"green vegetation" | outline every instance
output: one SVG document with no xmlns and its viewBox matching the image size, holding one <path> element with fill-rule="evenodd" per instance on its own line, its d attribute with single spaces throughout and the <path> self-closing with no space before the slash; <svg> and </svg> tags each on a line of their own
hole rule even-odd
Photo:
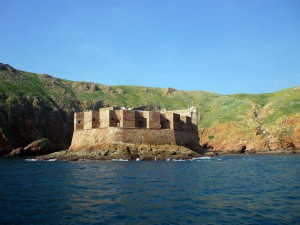
<svg viewBox="0 0 300 225">
<path fill-rule="evenodd" d="M 224 95 L 200 91 L 183 91 L 167 89 L 146 87 L 128 86 L 107 86 L 99 84 L 76 82 L 59 79 L 46 75 L 41 75 L 15 70 L 7 65 L 0 64 L 0 98 L 3 105 L 3 100 L 8 102 L 12 99 L 20 101 L 24 99 L 36 99 L 45 105 L 51 107 L 59 107 L 69 111 L 83 110 L 106 106 L 124 106 L 133 108 L 142 106 L 147 107 L 151 106 L 155 108 L 169 110 L 186 108 L 189 106 L 196 106 L 199 113 L 199 122 L 200 128 L 206 128 L 211 126 L 216 122 L 238 122 L 242 125 L 247 123 L 247 119 L 251 118 L 265 124 L 270 124 L 282 117 L 295 114 L 300 112 L 300 87 L 296 87 L 273 93 L 252 95 L 248 94 Z"/>
</svg>

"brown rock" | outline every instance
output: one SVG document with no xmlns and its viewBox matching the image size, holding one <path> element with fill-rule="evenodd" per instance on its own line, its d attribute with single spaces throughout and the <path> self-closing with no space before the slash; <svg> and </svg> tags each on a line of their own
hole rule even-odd
<svg viewBox="0 0 300 225">
<path fill-rule="evenodd" d="M 10 156 L 25 156 L 26 154 L 26 150 L 23 148 L 16 148 L 18 149 L 13 149 L 13 150 L 10 154 Z"/>
<path fill-rule="evenodd" d="M 116 92 L 121 95 L 125 95 L 126 94 L 125 90 L 121 89 L 117 89 Z"/>
<path fill-rule="evenodd" d="M 9 153 L 11 148 L 9 143 L 4 133 L 0 132 L 0 156 L 3 155 L 5 155 Z"/>
<path fill-rule="evenodd" d="M 38 157 L 41 159 L 45 159 L 45 160 L 53 158 L 61 160 L 68 160 L 72 161 L 77 160 L 99 160 L 122 159 L 135 160 L 138 158 L 141 160 L 154 160 L 177 159 L 189 159 L 195 157 L 200 157 L 201 155 L 187 148 L 182 146 L 170 145 L 143 145 L 141 146 L 133 144 L 127 144 L 105 144 L 99 145 L 95 150 L 94 148 L 85 150 L 72 150 L 57 152 L 47 155 Z"/>
<path fill-rule="evenodd" d="M 174 88 L 170 87 L 168 88 L 164 91 L 165 96 L 166 95 L 169 95 L 175 92 L 176 91 L 178 91 Z"/>
<path fill-rule="evenodd" d="M 236 122 L 218 123 L 214 123 L 212 127 L 204 129 L 199 132 L 201 144 L 205 149 L 209 149 L 214 152 L 226 154 L 231 153 L 269 153 L 274 152 L 283 153 L 281 152 L 291 153 L 300 148 L 300 115 L 296 114 L 289 117 L 280 118 L 275 123 L 262 125 L 253 124 L 253 126 L 243 127 Z"/>
<path fill-rule="evenodd" d="M 53 149 L 53 144 L 49 139 L 45 138 L 38 140 L 33 142 L 24 148 L 18 148 L 13 150 L 10 154 L 12 156 L 32 156 L 48 154 L 53 152 L 54 148 Z"/>
<path fill-rule="evenodd" d="M 73 88 L 78 91 L 83 92 L 95 92 L 101 90 L 99 86 L 100 85 L 94 84 L 96 83 L 86 82 L 76 82 L 75 84 L 74 82 Z"/>
</svg>

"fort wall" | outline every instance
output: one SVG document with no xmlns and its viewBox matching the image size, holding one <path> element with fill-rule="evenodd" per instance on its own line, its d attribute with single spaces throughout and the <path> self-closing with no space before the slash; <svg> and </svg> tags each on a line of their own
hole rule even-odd
<svg viewBox="0 0 300 225">
<path fill-rule="evenodd" d="M 158 112 L 151 111 L 147 111 L 143 114 L 146 114 L 146 116 L 148 119 L 147 124 L 147 128 L 152 129 L 159 129 L 161 128 L 160 113 Z"/>
<path fill-rule="evenodd" d="M 132 128 L 136 127 L 135 119 L 136 113 L 136 111 L 132 110 L 121 110 L 121 114 L 120 127 L 127 128 Z"/>
<path fill-rule="evenodd" d="M 199 138 L 197 133 L 191 133 L 183 131 L 179 131 L 167 129 L 156 130 L 152 129 L 125 128 L 123 129 L 116 127 L 111 127 L 107 128 L 103 128 L 87 130 L 82 129 L 74 131 L 72 143 L 69 149 L 75 150 L 79 150 L 96 149 L 100 146 L 106 144 L 116 144 L 133 143 L 138 145 L 142 144 L 153 145 L 175 145 L 186 146 L 192 148 L 199 145 Z"/>
<path fill-rule="evenodd" d="M 74 130 L 72 142 L 70 149 L 88 149 L 94 146 L 93 148 L 100 144 L 125 143 L 157 145 L 163 145 L 167 144 L 185 146 L 199 146 L 198 130 L 196 111 L 187 110 L 167 112 L 162 113 L 153 111 L 122 110 L 112 107 L 107 108 L 102 108 L 98 111 L 77 112 L 74 116 Z"/>
<path fill-rule="evenodd" d="M 110 123 L 109 125 L 110 121 L 110 110 L 105 108 L 104 109 L 100 109 L 99 112 L 99 120 L 100 122 L 99 127 L 102 128 L 109 127 Z"/>
<path fill-rule="evenodd" d="M 181 116 L 181 119 L 184 123 L 184 120 L 183 116 L 185 116 L 189 118 L 186 120 L 185 121 L 187 128 L 185 129 L 190 130 L 192 131 L 190 132 L 197 132 L 198 130 L 198 114 L 195 107 L 191 107 L 190 109 L 178 110 L 170 111 L 170 112 L 178 114 Z M 186 121 L 189 120 L 191 121 Z"/>
<path fill-rule="evenodd" d="M 88 129 L 97 128 L 99 127 L 99 111 L 86 111 L 88 112 L 84 112 L 84 119 L 83 123 L 84 125 L 84 129 Z"/>
<path fill-rule="evenodd" d="M 108 128 L 107 127 L 135 128 L 160 129 L 167 129 L 190 132 L 198 132 L 197 120 L 197 116 L 191 117 L 192 112 L 185 110 L 179 113 L 175 113 L 172 111 L 162 113 L 153 111 L 145 111 L 125 110 L 121 110 L 110 107 L 108 108 L 102 108 L 98 111 L 93 111 L 81 112 L 75 113 L 74 118 L 74 130 L 83 129 Z"/>
<path fill-rule="evenodd" d="M 77 112 L 79 113 L 75 113 L 74 118 L 74 130 L 84 129 L 84 113 L 82 112 Z"/>
</svg>

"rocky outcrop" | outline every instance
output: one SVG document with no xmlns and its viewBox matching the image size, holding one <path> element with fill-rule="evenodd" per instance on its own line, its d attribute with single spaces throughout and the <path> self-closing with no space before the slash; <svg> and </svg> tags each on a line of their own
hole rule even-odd
<svg viewBox="0 0 300 225">
<path fill-rule="evenodd" d="M 116 92 L 117 93 L 120 95 L 125 95 L 126 93 L 127 92 L 123 89 L 117 89 Z"/>
<path fill-rule="evenodd" d="M 199 112 L 199 130 L 201 145 L 217 153 L 253 153 L 262 152 L 266 153 L 273 152 L 294 152 L 300 149 L 300 120 L 299 116 L 300 98 L 300 86 L 273 93 L 258 95 L 249 95 L 245 94 L 228 96 L 205 92 L 194 92 L 178 91 L 173 88 L 162 89 L 147 87 L 113 87 L 92 83 L 68 81 L 56 78 L 46 74 L 35 74 L 15 69 L 9 64 L 0 64 L 0 156 L 8 154 L 14 149 L 26 146 L 36 140 L 47 138 L 52 141 L 55 149 L 67 149 L 71 144 L 73 129 L 73 113 L 85 110 L 97 110 L 102 107 L 120 105 L 130 108 L 149 110 L 165 108 L 169 110 L 180 107 L 184 107 L 192 104 L 196 106 Z"/>
<path fill-rule="evenodd" d="M 202 146 L 217 153 L 229 154 L 230 153 L 276 153 L 274 152 L 283 153 L 281 152 L 293 153 L 300 149 L 300 114 L 287 117 L 281 118 L 273 124 L 265 124 L 256 129 L 249 127 L 241 127 L 240 124 L 232 122 L 230 123 L 216 123 L 210 128 L 202 129 L 200 133 L 200 138 Z"/>
<path fill-rule="evenodd" d="M 72 115 L 60 108 L 55 110 L 46 106 L 41 102 L 37 100 L 29 98 L 20 102 L 13 102 L 8 105 L 5 111 L 2 112 L 2 118 L 4 118 L 2 125 L 2 129 L 5 130 L 8 135 L 4 144 L 1 148 L 0 151 L 3 155 L 8 152 L 6 150 L 10 146 L 25 146 L 33 141 L 46 137 L 54 141 L 54 143 L 57 148 L 66 149 L 69 145 L 71 141 L 71 137 L 73 130 L 73 120 Z"/>
<path fill-rule="evenodd" d="M 7 64 L 4 64 L 0 63 L 0 72 L 1 70 L 4 71 L 11 73 L 15 73 L 16 71 L 13 67 Z"/>
<path fill-rule="evenodd" d="M 165 95 L 169 95 L 177 91 L 175 88 L 170 87 L 166 89 L 165 89 L 164 93 Z"/>
<path fill-rule="evenodd" d="M 27 146 L 23 148 L 18 148 L 13 150 L 10 154 L 10 156 L 32 156 L 43 155 L 52 153 L 55 149 L 54 145 L 53 144 L 49 139 L 45 138 L 33 142 Z"/>
<path fill-rule="evenodd" d="M 6 65 L 1 64 L 0 67 L 0 80 L 1 78 L 0 90 L 0 156 L 8 154 L 15 148 L 26 146 L 36 140 L 47 138 L 51 139 L 56 149 L 66 149 L 69 147 L 73 130 L 73 112 L 80 108 L 77 98 L 71 90 L 59 79 L 46 75 L 29 74 L 14 69 Z"/>
<path fill-rule="evenodd" d="M 95 92 L 101 90 L 101 87 L 98 85 L 94 83 L 88 82 L 77 82 L 73 84 L 73 88 L 78 91 L 83 92 L 81 91 L 88 92 Z"/>
<path fill-rule="evenodd" d="M 12 148 L 9 143 L 9 142 L 4 133 L 0 132 L 0 154 L 2 151 L 2 155 L 4 155 L 9 154 Z M 1 157 L 1 153 L 0 155 Z"/>
<path fill-rule="evenodd" d="M 146 160 L 157 160 L 180 159 L 189 159 L 195 157 L 199 157 L 203 155 L 182 146 L 172 145 L 151 145 L 143 144 L 139 145 L 133 144 L 119 143 L 117 144 L 100 144 L 96 147 L 84 150 L 69 150 L 60 152 L 56 152 L 52 154 L 40 157 L 38 158 L 47 160 L 48 159 L 71 160 L 101 160 L 120 159 L 137 160 L 135 159 Z"/>
</svg>

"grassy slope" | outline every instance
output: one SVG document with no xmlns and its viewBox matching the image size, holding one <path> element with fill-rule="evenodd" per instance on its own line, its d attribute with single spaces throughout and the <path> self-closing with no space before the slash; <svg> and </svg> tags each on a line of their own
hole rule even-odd
<svg viewBox="0 0 300 225">
<path fill-rule="evenodd" d="M 271 124 L 280 117 L 295 114 L 300 112 L 300 88 L 298 87 L 288 89 L 277 92 L 266 94 L 260 94 L 252 95 L 248 94 L 226 95 L 221 95 L 213 93 L 198 91 L 176 91 L 168 95 L 165 94 L 166 89 L 144 87 L 124 86 L 112 86 L 113 93 L 101 90 L 92 93 L 82 92 L 75 92 L 80 101 L 86 101 L 95 102 L 101 100 L 107 105 L 120 105 L 130 107 L 135 107 L 149 105 L 160 108 L 165 108 L 168 110 L 185 108 L 192 105 L 196 106 L 199 112 L 200 124 L 200 128 L 206 128 L 211 126 L 217 121 L 222 123 L 231 121 L 246 125 L 246 118 L 257 117 L 261 123 Z M 119 94 L 120 90 L 126 94 Z"/>
<path fill-rule="evenodd" d="M 7 71 L 0 70 L 0 100 L 1 98 L 0 106 L 12 102 L 21 102 L 25 100 L 36 101 L 42 102 L 45 107 L 49 107 L 55 109 L 61 108 L 65 110 L 70 109 L 74 109 L 79 108 L 73 105 L 77 98 L 74 92 L 69 86 L 64 84 L 62 80 L 45 75 L 41 75 L 17 70 L 14 73 Z"/>
<path fill-rule="evenodd" d="M 300 86 L 272 93 L 256 95 L 241 94 L 232 96 L 238 99 L 249 101 L 253 103 L 256 110 L 261 113 L 260 117 L 264 123 L 268 124 L 272 123 L 281 117 L 286 116 L 292 115 L 300 112 Z"/>
<path fill-rule="evenodd" d="M 300 87 L 292 88 L 272 93 L 252 95 L 248 94 L 224 95 L 200 91 L 176 91 L 170 94 L 166 94 L 166 89 L 145 87 L 127 86 L 112 86 L 110 87 L 99 85 L 100 90 L 89 92 L 75 87 L 79 83 L 54 78 L 46 75 L 40 75 L 17 70 L 17 75 L 13 75 L 11 72 L 2 70 L 0 73 L 1 77 L 0 88 L 0 99 L 6 102 L 8 102 L 12 99 L 20 101 L 25 98 L 32 97 L 36 98 L 47 106 L 51 107 L 58 106 L 71 110 L 84 110 L 87 105 L 91 105 L 101 101 L 102 106 L 114 105 L 118 105 L 130 107 L 151 106 L 158 108 L 164 108 L 168 110 L 185 108 L 192 105 L 198 107 L 200 128 L 206 128 L 212 126 L 214 122 L 239 122 L 241 126 L 246 125 L 247 118 L 256 118 L 260 123 L 269 124 L 281 117 L 295 114 L 300 112 Z M 74 105 L 75 100 L 81 102 L 81 107 Z"/>
</svg>

